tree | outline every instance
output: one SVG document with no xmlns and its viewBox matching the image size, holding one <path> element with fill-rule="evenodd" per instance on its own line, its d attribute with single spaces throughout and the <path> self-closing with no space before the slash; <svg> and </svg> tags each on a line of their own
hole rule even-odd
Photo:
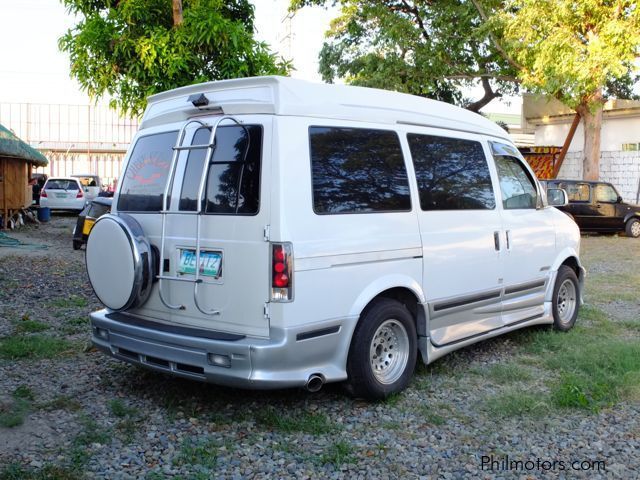
<svg viewBox="0 0 640 480">
<path fill-rule="evenodd" d="M 459 104 L 475 112 L 503 93 L 513 93 L 522 87 L 533 92 L 554 96 L 578 112 L 585 124 L 584 178 L 598 179 L 600 131 L 604 101 L 612 96 L 629 98 L 635 79 L 634 63 L 640 52 L 640 10 L 635 0 L 332 0 L 332 4 L 341 4 L 341 15 L 333 21 L 320 55 L 320 72 L 326 82 L 341 78 L 350 83 L 407 92 Z M 479 82 L 484 91 L 483 97 L 475 101 L 464 98 L 461 90 Z M 330 0 L 292 0 L 292 8 L 328 4 Z"/>
<path fill-rule="evenodd" d="M 70 12 L 80 17 L 80 22 L 59 39 L 59 48 L 70 55 L 71 73 L 92 97 L 111 96 L 111 106 L 138 116 L 144 111 L 147 96 L 166 90 L 186 85 L 213 80 L 273 74 L 286 74 L 290 68 L 289 63 L 275 57 L 264 44 L 253 39 L 254 8 L 247 0 L 132 0 L 62 0 Z"/>
<path fill-rule="evenodd" d="M 515 93 L 518 87 L 517 72 L 507 56 L 502 53 L 491 40 L 485 21 L 472 2 L 456 0 L 413 1 L 407 0 L 340 0 L 331 2 L 341 4 L 341 13 L 332 23 L 320 55 L 320 72 L 327 83 L 341 78 L 352 84 L 401 91 L 458 104 L 477 112 L 492 100 L 506 94 Z M 310 5 L 327 5 L 330 0 L 292 0 L 291 8 L 298 9 Z M 478 99 L 465 98 L 463 92 L 473 85 L 480 84 L 484 94 Z"/>
<path fill-rule="evenodd" d="M 629 87 L 634 81 L 634 63 L 640 52 L 640 10 L 635 0 L 509 0 L 499 10 L 494 3 L 492 26 L 502 39 L 505 50 L 511 54 L 518 66 L 518 76 L 524 87 L 531 91 L 556 97 L 581 115 L 584 128 L 583 175 L 586 180 L 599 180 L 600 136 L 604 103 L 609 96 L 622 93 L 629 95 Z"/>
</svg>

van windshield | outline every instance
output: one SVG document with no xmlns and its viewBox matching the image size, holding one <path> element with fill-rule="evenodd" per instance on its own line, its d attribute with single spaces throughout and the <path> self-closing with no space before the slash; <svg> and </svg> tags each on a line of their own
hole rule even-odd
<svg viewBox="0 0 640 480">
<path fill-rule="evenodd" d="M 159 212 L 162 208 L 162 198 L 166 184 L 173 152 L 177 137 L 177 131 L 173 131 L 140 137 L 133 148 L 127 168 L 123 178 L 118 201 L 118 210 L 133 212 Z"/>
</svg>

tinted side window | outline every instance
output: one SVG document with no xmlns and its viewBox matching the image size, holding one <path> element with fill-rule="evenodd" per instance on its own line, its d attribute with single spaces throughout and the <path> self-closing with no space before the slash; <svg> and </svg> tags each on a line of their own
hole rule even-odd
<svg viewBox="0 0 640 480">
<path fill-rule="evenodd" d="M 590 198 L 590 194 L 589 185 L 584 183 L 560 183 L 558 188 L 565 189 L 567 193 L 569 201 L 574 202 L 588 202 Z"/>
<path fill-rule="evenodd" d="M 494 155 L 496 163 L 500 184 L 503 204 L 503 208 L 508 209 L 535 209 L 537 204 L 537 193 L 535 185 L 522 164 L 517 158 L 501 155 Z"/>
<path fill-rule="evenodd" d="M 258 213 L 260 202 L 260 177 L 262 142 L 262 127 L 255 125 L 244 127 L 234 126 L 220 126 L 216 132 L 215 147 L 212 163 L 209 167 L 205 196 L 206 200 L 204 212 L 215 214 L 234 214 L 253 215 Z M 190 150 L 183 181 L 179 209 L 195 211 L 197 207 L 197 195 L 203 168 L 203 164 L 207 151 L 206 149 Z M 203 145 L 208 143 L 211 132 L 210 128 L 201 128 L 196 131 L 192 143 L 194 145 Z"/>
<path fill-rule="evenodd" d="M 618 195 L 616 191 L 609 185 L 603 184 L 598 184 L 595 188 L 595 197 L 597 202 L 616 203 L 617 201 Z"/>
<path fill-rule="evenodd" d="M 409 211 L 411 207 L 408 179 L 398 136 L 392 131 L 366 129 L 323 127 L 310 127 L 310 141 L 314 211 L 319 214 L 357 213 L 394 211 Z"/>
<path fill-rule="evenodd" d="M 125 211 L 145 212 L 158 211 L 162 210 L 162 199 L 173 153 L 172 147 L 174 147 L 177 137 L 177 131 L 168 132 L 140 137 L 133 148 L 128 165 L 122 180 L 118 203 L 118 210 Z"/>
<path fill-rule="evenodd" d="M 452 210 L 475 209 L 495 209 L 495 199 L 489 170 L 482 146 L 479 142 L 467 140 L 426 135 L 407 134 L 416 174 L 422 210 Z"/>
</svg>

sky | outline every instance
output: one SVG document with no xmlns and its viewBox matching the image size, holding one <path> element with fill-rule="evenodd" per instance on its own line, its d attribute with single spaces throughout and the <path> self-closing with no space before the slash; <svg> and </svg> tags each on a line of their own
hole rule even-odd
<svg viewBox="0 0 640 480">
<path fill-rule="evenodd" d="M 59 51 L 57 45 L 58 38 L 74 25 L 74 19 L 65 9 L 60 0 L 0 0 L 0 102 L 24 103 L 87 104 L 91 101 L 80 89 L 78 84 L 69 76 L 69 62 L 67 56 Z M 321 81 L 317 71 L 317 58 L 331 19 L 338 12 L 334 9 L 306 8 L 297 13 L 290 30 L 285 19 L 289 0 L 251 0 L 255 7 L 256 37 L 270 44 L 272 48 L 286 58 L 292 59 L 294 64 L 293 77 L 314 81 Z M 499 112 L 513 112 L 514 108 L 493 101 L 488 111 Z"/>
</svg>

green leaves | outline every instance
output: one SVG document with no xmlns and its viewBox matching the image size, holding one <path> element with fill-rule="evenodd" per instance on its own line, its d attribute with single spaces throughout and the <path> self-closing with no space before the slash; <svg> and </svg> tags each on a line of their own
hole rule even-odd
<svg viewBox="0 0 640 480">
<path fill-rule="evenodd" d="M 183 0 L 183 24 L 173 26 L 172 0 L 63 0 L 68 9 L 80 17 L 80 22 L 59 39 L 59 48 L 69 54 L 72 74 L 91 97 L 110 96 L 110 105 L 132 115 L 141 115 L 144 110 L 147 96 L 169 89 L 205 81 L 261 75 L 288 74 L 291 64 L 274 56 L 266 44 L 258 42 L 253 38 L 253 7 L 248 0 Z"/>
</svg>

